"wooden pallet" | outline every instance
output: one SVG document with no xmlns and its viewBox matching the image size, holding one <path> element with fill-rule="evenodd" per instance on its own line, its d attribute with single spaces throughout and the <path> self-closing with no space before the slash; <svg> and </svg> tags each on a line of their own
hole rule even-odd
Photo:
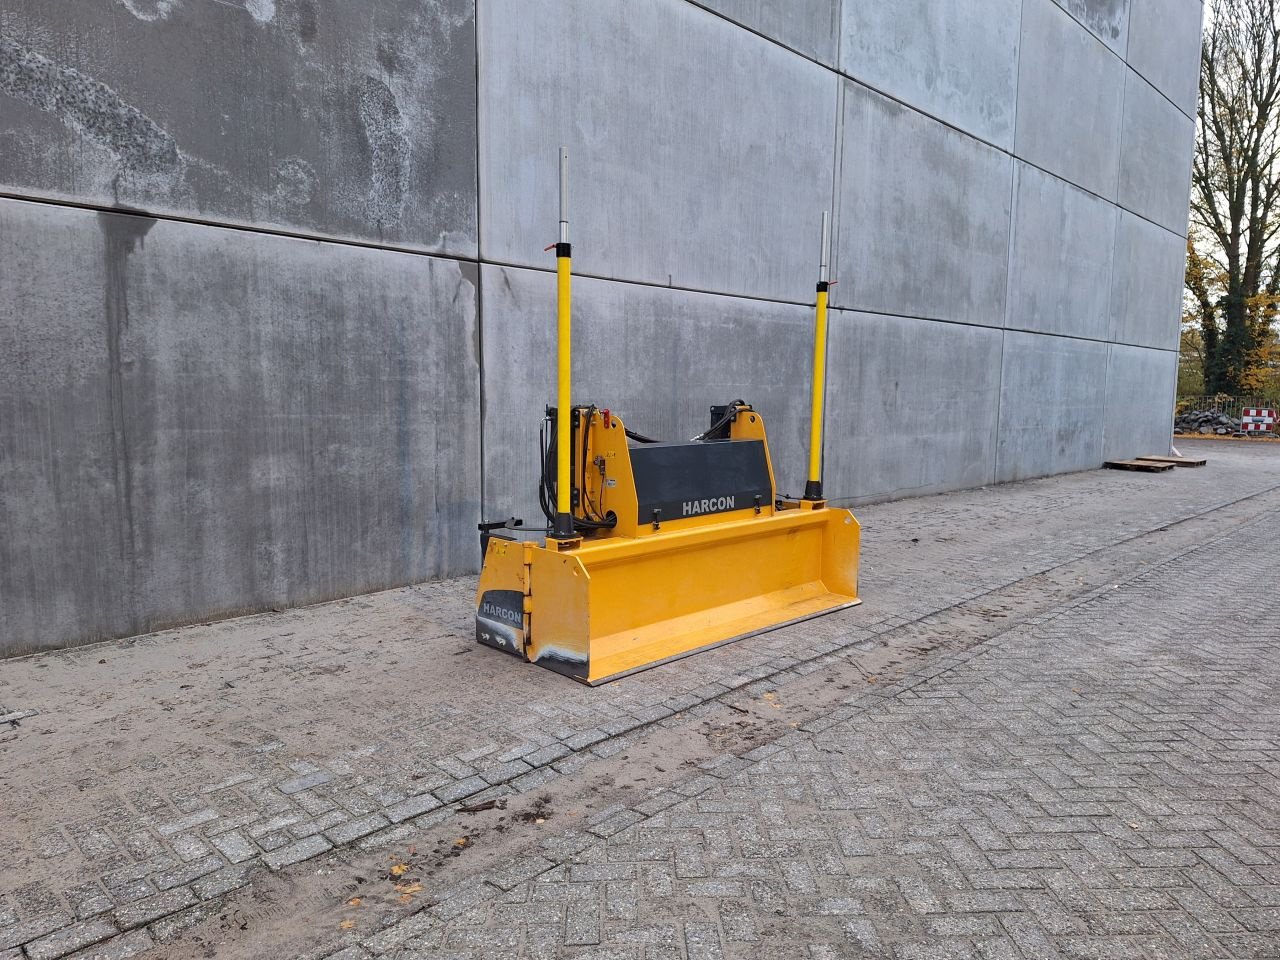
<svg viewBox="0 0 1280 960">
<path fill-rule="evenodd" d="M 1155 462 L 1142 459 L 1134 459 L 1132 460 L 1120 460 L 1108 461 L 1103 464 L 1106 468 L 1122 470 L 1146 472 L 1162 472 L 1174 469 L 1174 463 Z"/>
<path fill-rule="evenodd" d="M 1206 465 L 1207 460 L 1203 458 L 1198 458 L 1182 456 L 1169 456 L 1145 455 L 1137 458 L 1138 460 L 1161 463 L 1165 463 L 1180 467 L 1200 467 Z"/>
</svg>

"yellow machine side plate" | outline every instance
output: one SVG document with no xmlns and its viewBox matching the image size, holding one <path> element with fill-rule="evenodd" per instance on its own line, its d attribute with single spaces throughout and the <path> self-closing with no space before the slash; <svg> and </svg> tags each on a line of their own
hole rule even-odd
<svg viewBox="0 0 1280 960">
<path fill-rule="evenodd" d="M 856 590 L 860 527 L 850 512 L 838 509 L 797 509 L 644 539 L 611 539 L 587 543 L 568 553 L 532 546 L 529 576 L 531 630 L 527 658 L 592 685 L 702 649 L 859 603 Z"/>
</svg>

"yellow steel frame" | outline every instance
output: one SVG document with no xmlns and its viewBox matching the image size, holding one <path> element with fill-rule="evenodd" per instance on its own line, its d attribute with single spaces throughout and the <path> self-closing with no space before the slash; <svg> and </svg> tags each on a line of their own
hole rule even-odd
<svg viewBox="0 0 1280 960">
<path fill-rule="evenodd" d="M 607 425 L 600 411 L 580 410 L 571 448 L 578 452 L 586 439 L 588 467 L 579 478 L 583 501 L 617 517 L 616 526 L 567 543 L 550 537 L 542 544 L 491 540 L 478 595 L 492 589 L 519 590 L 524 596 L 523 656 L 592 685 L 716 645 L 858 603 L 857 588 L 860 527 L 850 512 L 807 500 L 762 503 L 758 512 L 752 507 L 706 516 L 683 517 L 662 522 L 660 530 L 640 520 L 624 425 L 612 414 Z M 730 426 L 730 442 L 758 439 L 768 448 L 763 417 L 745 406 Z"/>
<path fill-rule="evenodd" d="M 638 499 L 625 430 L 621 421 L 591 408 L 579 409 L 576 425 L 571 400 L 571 264 L 565 196 L 566 156 L 562 150 L 560 243 L 556 244 L 558 369 L 556 433 L 556 519 L 543 544 L 494 538 L 489 541 L 476 603 L 490 591 L 519 593 L 523 615 L 498 639 L 492 627 L 481 639 L 496 645 L 521 647 L 513 651 L 591 685 L 723 643 L 859 603 L 857 591 L 860 526 L 849 510 L 829 508 L 821 493 L 822 448 L 827 328 L 827 219 L 824 213 L 822 270 L 816 300 L 808 473 L 805 500 L 752 504 L 733 511 L 644 523 L 638 517 Z M 762 417 L 744 404 L 730 426 L 728 442 L 759 439 L 769 451 Z M 573 513 L 616 516 L 614 527 L 577 535 L 570 519 Z M 573 452 L 586 444 L 578 480 L 581 502 L 573 509 Z M 772 460 L 768 460 L 770 489 L 776 491 Z"/>
</svg>

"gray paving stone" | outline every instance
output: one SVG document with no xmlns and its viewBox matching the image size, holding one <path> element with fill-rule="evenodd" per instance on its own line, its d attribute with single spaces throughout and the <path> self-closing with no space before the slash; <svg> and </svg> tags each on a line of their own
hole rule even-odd
<svg viewBox="0 0 1280 960">
<path fill-rule="evenodd" d="M 429 909 L 438 918 L 444 920 L 453 919 L 482 903 L 493 899 L 498 892 L 498 888 L 489 884 L 482 879 L 470 879 L 441 894 L 439 902 Z"/>
<path fill-rule="evenodd" d="M 357 945 L 346 948 L 335 953 L 329 954 L 323 960 L 369 960 L 372 955 L 362 947 Z"/>
<path fill-rule="evenodd" d="M 197 902 L 193 890 L 183 887 L 163 892 L 118 908 L 114 914 L 115 920 L 122 930 L 127 930 L 146 925 L 152 921 L 190 906 Z"/>
<path fill-rule="evenodd" d="M 292 836 L 299 839 L 324 832 L 348 820 L 348 814 L 344 811 L 335 809 L 324 813 L 309 821 L 303 821 L 288 828 L 288 833 Z"/>
<path fill-rule="evenodd" d="M 480 775 L 485 782 L 494 785 L 507 782 L 531 770 L 530 764 L 520 759 L 515 759 L 484 771 Z"/>
<path fill-rule="evenodd" d="M 389 822 L 386 817 L 378 813 L 374 813 L 354 820 L 349 820 L 326 831 L 325 835 L 336 847 L 351 843 L 387 826 Z"/>
<path fill-rule="evenodd" d="M 599 907 L 597 903 L 581 902 L 571 902 L 567 909 L 566 929 L 564 941 L 565 945 L 592 945 L 600 943 L 601 938 L 600 929 Z"/>
<path fill-rule="evenodd" d="M 555 864 L 551 861 L 541 856 L 525 856 L 514 860 L 498 871 L 487 875 L 487 880 L 504 891 L 512 889 L 521 883 L 531 879 L 553 868 Z"/>
<path fill-rule="evenodd" d="M 134 930 L 110 940 L 90 947 L 67 957 L 66 960 L 127 960 L 153 949 L 155 944 L 149 932 L 144 930 Z"/>
<path fill-rule="evenodd" d="M 439 808 L 442 804 L 436 797 L 430 794 L 422 794 L 417 796 L 411 797 L 384 809 L 383 814 L 391 823 L 399 823 L 412 818 Z"/>
<path fill-rule="evenodd" d="M 78 923 L 61 929 L 41 938 L 25 944 L 24 949 L 30 960 L 55 960 L 77 950 L 113 937 L 120 932 L 115 923 L 106 918 L 99 918 Z"/>
<path fill-rule="evenodd" d="M 583 750 L 606 739 L 608 735 L 605 731 L 599 728 L 593 728 L 579 732 L 568 737 L 564 741 L 564 745 L 572 751 Z"/>
<path fill-rule="evenodd" d="M 239 863 L 257 856 L 258 852 L 257 848 L 236 831 L 233 831 L 213 837 L 210 842 L 232 863 Z"/>
<path fill-rule="evenodd" d="M 193 863 L 164 869 L 153 876 L 152 881 L 156 889 L 162 891 L 190 883 L 201 877 L 214 872 L 226 866 L 225 862 L 219 857 L 213 856 Z"/>
<path fill-rule="evenodd" d="M 216 811 L 210 808 L 205 808 L 174 821 L 158 825 L 156 829 L 161 836 L 167 837 L 184 832 L 217 819 L 218 815 Z"/>
<path fill-rule="evenodd" d="M 442 922 L 428 912 L 419 912 L 393 925 L 364 941 L 363 947 L 372 954 L 380 956 L 384 954 L 399 952 L 404 945 L 442 927 Z"/>
<path fill-rule="evenodd" d="M 434 793 L 437 798 L 444 803 L 452 803 L 465 798 L 484 789 L 489 786 L 488 782 L 478 776 L 472 776 L 455 783 L 436 789 Z"/>
<path fill-rule="evenodd" d="M 643 820 L 644 815 L 635 810 L 624 809 L 611 813 L 606 817 L 589 821 L 588 831 L 601 837 L 609 837 Z"/>
<path fill-rule="evenodd" d="M 193 882 L 192 888 L 200 901 L 209 901 L 248 884 L 251 865 L 241 864 L 228 867 Z"/>
<path fill-rule="evenodd" d="M 311 858 L 332 849 L 332 844 L 322 836 L 313 836 L 263 855 L 263 861 L 273 870 L 279 870 L 285 867 Z"/>
<path fill-rule="evenodd" d="M 0 928 L 0 950 L 18 946 L 45 936 L 70 925 L 72 921 L 71 915 L 66 913 L 57 913 L 38 916 Z"/>
<path fill-rule="evenodd" d="M 305 775 L 289 779 L 279 784 L 278 789 L 286 795 L 296 794 L 330 782 L 334 779 L 332 774 L 322 769 Z"/>
</svg>

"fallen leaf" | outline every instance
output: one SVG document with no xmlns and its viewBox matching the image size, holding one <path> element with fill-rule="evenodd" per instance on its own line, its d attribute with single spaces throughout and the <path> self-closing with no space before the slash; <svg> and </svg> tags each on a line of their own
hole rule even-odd
<svg viewBox="0 0 1280 960">
<path fill-rule="evenodd" d="M 390 870 L 391 875 L 398 877 L 404 875 L 409 869 L 409 865 L 402 863 L 393 866 Z"/>
<path fill-rule="evenodd" d="M 362 901 L 362 897 L 354 897 L 347 901 L 347 905 L 357 907 L 361 905 Z"/>
<path fill-rule="evenodd" d="M 340 928 L 344 930 L 348 930 L 355 927 L 355 921 L 348 919 L 344 920 L 340 923 Z"/>
<path fill-rule="evenodd" d="M 423 888 L 421 882 L 414 882 L 398 884 L 394 888 L 399 893 L 411 895 L 421 891 Z"/>
</svg>

